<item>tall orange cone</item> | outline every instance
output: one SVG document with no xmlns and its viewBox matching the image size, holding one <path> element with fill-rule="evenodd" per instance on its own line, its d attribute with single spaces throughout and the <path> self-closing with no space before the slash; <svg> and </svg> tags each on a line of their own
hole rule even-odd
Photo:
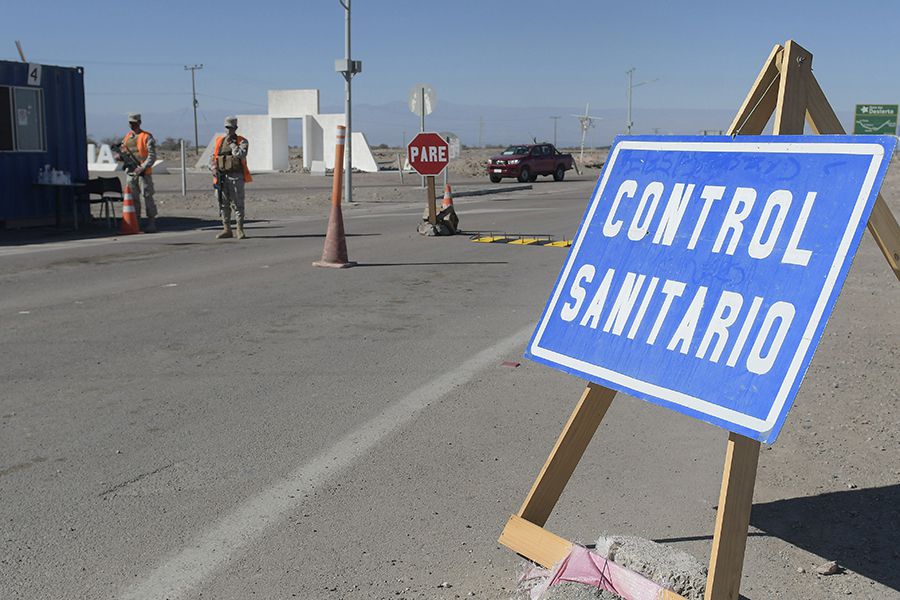
<svg viewBox="0 0 900 600">
<path fill-rule="evenodd" d="M 313 266 L 336 268 L 345 268 L 353 266 L 357 263 L 349 261 L 344 230 L 341 207 L 344 151 L 346 128 L 340 124 L 337 128 L 333 178 L 332 203 L 322 257 L 320 261 L 312 262 Z"/>
<path fill-rule="evenodd" d="M 453 206 L 452 192 L 451 187 L 448 182 L 445 187 L 444 195 L 441 208 L 443 209 L 449 206 Z"/>
<path fill-rule="evenodd" d="M 125 235 L 140 233 L 140 227 L 134 204 L 131 188 L 129 183 L 125 188 L 123 196 L 123 204 L 120 234 Z"/>
</svg>

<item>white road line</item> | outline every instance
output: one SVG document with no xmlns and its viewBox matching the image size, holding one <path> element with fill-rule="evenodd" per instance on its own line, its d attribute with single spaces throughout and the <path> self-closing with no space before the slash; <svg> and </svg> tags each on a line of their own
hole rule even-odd
<svg viewBox="0 0 900 600">
<path fill-rule="evenodd" d="M 310 493 L 366 455 L 384 439 L 408 423 L 431 404 L 437 402 L 454 389 L 472 380 L 480 371 L 514 351 L 520 354 L 535 326 L 532 325 L 478 353 L 451 371 L 424 385 L 386 408 L 382 413 L 343 437 L 334 444 L 275 484 L 251 498 L 192 540 L 180 551 L 170 556 L 136 583 L 124 589 L 120 597 L 124 600 L 157 600 L 161 598 L 172 600 L 182 597 L 244 551 L 246 547 L 264 535 L 267 529 L 277 524 L 303 502 L 303 495 Z"/>
</svg>

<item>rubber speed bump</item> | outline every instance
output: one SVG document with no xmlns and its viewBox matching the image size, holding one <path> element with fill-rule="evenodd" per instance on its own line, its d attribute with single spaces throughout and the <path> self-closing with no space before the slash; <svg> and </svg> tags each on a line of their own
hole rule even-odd
<svg viewBox="0 0 900 600">
<path fill-rule="evenodd" d="M 469 240 L 478 243 L 490 243 L 505 244 L 523 246 L 545 246 L 566 248 L 572 245 L 571 240 L 554 240 L 553 236 L 547 235 L 510 234 L 498 235 L 490 234 L 489 236 L 479 233 L 471 236 Z"/>
</svg>

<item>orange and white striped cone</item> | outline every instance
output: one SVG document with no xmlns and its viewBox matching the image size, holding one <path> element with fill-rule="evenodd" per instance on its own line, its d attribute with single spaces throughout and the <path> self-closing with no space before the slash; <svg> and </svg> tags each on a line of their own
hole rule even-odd
<svg viewBox="0 0 900 600">
<path fill-rule="evenodd" d="M 338 124 L 337 128 L 333 177 L 332 201 L 323 252 L 321 260 L 311 263 L 318 267 L 345 268 L 355 266 L 355 262 L 349 261 L 346 243 L 346 238 L 343 223 L 341 206 L 344 153 L 346 130 L 344 126 Z"/>
<path fill-rule="evenodd" d="M 442 202 L 441 208 L 443 209 L 449 206 L 453 206 L 452 192 L 451 187 L 448 182 L 445 186 L 444 196 Z"/>
<path fill-rule="evenodd" d="M 123 204 L 120 234 L 125 235 L 140 233 L 140 228 L 139 221 L 137 216 L 130 184 L 125 187 L 123 195 Z"/>
</svg>

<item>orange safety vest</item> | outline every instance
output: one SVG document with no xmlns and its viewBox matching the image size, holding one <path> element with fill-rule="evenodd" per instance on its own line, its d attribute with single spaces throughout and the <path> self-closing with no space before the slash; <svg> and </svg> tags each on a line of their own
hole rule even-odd
<svg viewBox="0 0 900 600">
<path fill-rule="evenodd" d="M 216 141 L 212 160 L 215 164 L 220 153 L 221 147 L 225 139 L 225 136 L 219 136 Z M 252 182 L 252 177 L 248 168 L 246 159 L 242 160 L 243 176 L 245 182 Z M 238 135 L 237 139 L 238 145 L 246 139 Z M 216 175 L 213 176 L 214 183 L 218 183 Z"/>
<path fill-rule="evenodd" d="M 142 130 L 136 135 L 136 143 L 138 152 L 138 156 L 142 162 L 149 156 L 148 140 L 152 134 Z M 133 131 L 129 131 L 123 138 L 122 145 L 126 145 L 131 136 L 135 135 Z M 148 175 L 152 174 L 152 164 L 142 172 Z"/>
</svg>

